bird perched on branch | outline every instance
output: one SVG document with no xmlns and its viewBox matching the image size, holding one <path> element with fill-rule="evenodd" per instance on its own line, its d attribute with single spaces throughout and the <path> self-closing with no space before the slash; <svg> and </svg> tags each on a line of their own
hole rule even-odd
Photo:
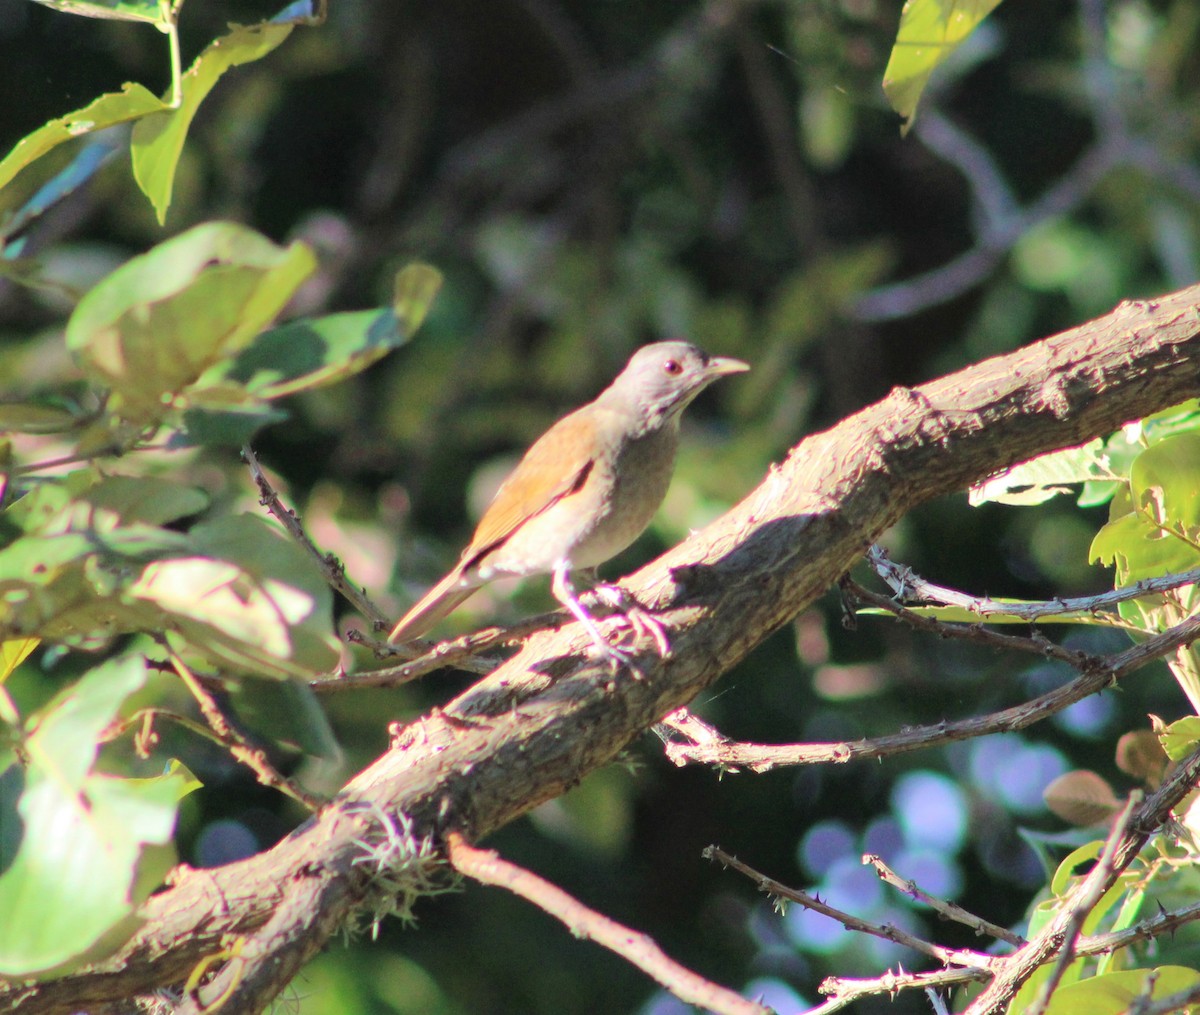
<svg viewBox="0 0 1200 1015">
<path fill-rule="evenodd" d="M 628 655 L 605 640 L 572 584 L 572 572 L 591 570 L 628 547 L 645 530 L 666 494 L 673 471 L 682 412 L 703 389 L 722 376 L 750 369 L 740 360 L 710 356 L 690 343 L 673 339 L 639 348 L 617 379 L 594 400 L 558 421 L 532 446 L 498 490 L 455 568 L 431 589 L 393 628 L 388 640 L 399 643 L 418 637 L 455 609 L 479 587 L 498 578 L 551 573 L 553 594 L 580 622 L 603 653 L 615 662 L 629 662 Z M 654 632 L 663 652 L 667 644 L 659 626 Z M 643 614 L 639 619 L 626 612 L 636 627 L 647 620 Z M 608 587 L 610 604 L 620 606 Z"/>
</svg>

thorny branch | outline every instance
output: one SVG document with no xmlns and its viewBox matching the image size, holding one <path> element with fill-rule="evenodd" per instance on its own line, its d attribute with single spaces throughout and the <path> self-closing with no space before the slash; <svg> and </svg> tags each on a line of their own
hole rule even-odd
<svg viewBox="0 0 1200 1015">
<path fill-rule="evenodd" d="M 270 481 L 250 445 L 242 447 L 242 455 L 260 492 L 260 502 L 316 564 L 330 586 L 367 618 L 376 629 L 387 628 L 389 620 L 367 595 L 347 579 L 344 565 L 331 553 L 322 553 L 307 535 L 296 512 L 286 506 Z"/>
<path fill-rule="evenodd" d="M 946 920 L 960 923 L 972 928 L 978 935 L 991 937 L 1017 947 L 1026 943 L 1025 939 L 1009 930 L 968 912 L 956 903 L 940 899 L 922 890 L 914 881 L 901 877 L 878 855 L 868 854 L 863 856 L 863 862 L 874 867 L 882 880 L 918 901 L 930 906 Z"/>
<path fill-rule="evenodd" d="M 918 575 L 908 566 L 891 561 L 885 549 L 876 544 L 867 553 L 867 562 L 879 577 L 887 583 L 900 603 L 958 607 L 983 619 L 991 617 L 1011 617 L 1035 622 L 1043 619 L 1075 614 L 1084 615 L 1097 621 L 1104 619 L 1101 612 L 1119 604 L 1149 595 L 1162 593 L 1200 582 L 1200 568 L 1141 580 L 1128 586 L 1085 597 L 1062 598 L 1036 602 L 1009 602 L 971 594 L 932 583 Z M 1121 620 L 1114 615 L 1111 622 L 1115 625 L 1122 624 Z"/>
<path fill-rule="evenodd" d="M 1179 624 L 1117 654 L 1105 657 L 1073 652 L 1063 659 L 1082 672 L 1079 678 L 1018 705 L 981 716 L 915 727 L 880 737 L 832 743 L 771 745 L 724 741 L 700 744 L 668 743 L 666 754 L 675 764 L 701 763 L 763 771 L 777 766 L 840 762 L 864 758 L 880 758 L 964 739 L 1023 729 L 1064 709 L 1090 695 L 1111 686 L 1142 666 L 1200 638 L 1200 615 L 1193 615 Z M 914 615 L 907 618 L 915 627 L 931 621 Z M 1059 650 L 1055 646 L 1043 653 L 1059 659 Z M 989 632 L 989 637 L 1014 638 Z M 954 625 L 941 625 L 936 628 L 941 631 Z"/>
<path fill-rule="evenodd" d="M 962 950 L 944 949 L 907 934 L 901 942 L 952 967 L 926 972 L 889 971 L 882 976 L 864 981 L 830 977 L 821 986 L 821 992 L 832 997 L 805 1015 L 829 1015 L 868 995 L 893 994 L 901 990 L 946 988 L 971 982 L 992 982 L 967 1010 L 967 1015 L 993 1015 L 1003 1010 L 1022 984 L 1042 965 L 1056 961 L 1064 964 L 1063 953 L 1073 957 L 1102 955 L 1165 934 L 1200 919 L 1200 903 L 1169 912 L 1164 911 L 1125 930 L 1082 937 L 1078 933 L 1087 914 L 1143 848 L 1150 836 L 1157 833 L 1169 819 L 1171 810 L 1191 791 L 1200 776 L 1200 750 L 1189 757 L 1155 795 L 1143 801 L 1132 799 L 1106 843 L 1101 860 L 1069 890 L 1055 918 L 1030 942 L 1017 938 L 1019 946 L 1008 955 L 990 955 Z M 874 924 L 827 904 L 809 894 L 777 882 L 715 846 L 706 847 L 703 856 L 741 872 L 772 898 L 794 902 L 835 919 L 849 929 L 900 942 L 901 938 L 891 926 Z M 1162 999 L 1151 1006 L 1130 1009 L 1164 1015 L 1171 1010 Z M 990 926 L 987 921 L 968 913 L 960 921 L 972 926 Z M 924 897 L 940 912 L 946 912 L 953 904 Z M 910 883 L 898 877 L 892 883 L 910 895 Z M 865 856 L 864 860 L 880 869 L 878 858 Z"/>
<path fill-rule="evenodd" d="M 1084 923 L 1115 879 L 1115 868 L 1118 850 L 1128 833 L 1131 821 L 1137 805 L 1141 803 L 1141 792 L 1134 792 L 1130 797 L 1108 836 L 1097 864 L 1072 896 L 1069 906 L 1065 907 L 1068 915 L 1063 937 L 1051 972 L 1034 1002 L 1027 1010 L 1027 1015 L 1042 1015 L 1076 954 Z"/>
<path fill-rule="evenodd" d="M 456 832 L 447 837 L 450 863 L 461 873 L 482 883 L 504 888 L 536 905 L 565 924 L 575 937 L 593 940 L 616 953 L 644 972 L 685 1002 L 722 1015 L 768 1015 L 769 1010 L 701 977 L 668 957 L 648 935 L 633 931 L 576 900 L 561 889 L 529 871 L 502 859 L 496 852 L 472 847 Z"/>
</svg>

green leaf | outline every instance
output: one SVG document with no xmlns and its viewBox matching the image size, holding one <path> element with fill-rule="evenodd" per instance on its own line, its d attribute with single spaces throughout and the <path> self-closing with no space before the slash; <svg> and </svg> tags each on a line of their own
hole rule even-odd
<svg viewBox="0 0 1200 1015">
<path fill-rule="evenodd" d="M 307 555 L 273 526 L 253 515 L 226 517 L 179 534 L 156 526 L 202 510 L 208 501 L 199 491 L 155 478 L 104 477 L 97 481 L 91 470 L 78 470 L 63 482 L 42 484 L 4 514 L 11 530 L 21 534 L 0 551 L 0 629 L 8 636 L 34 633 L 47 640 L 98 641 L 126 631 L 165 632 L 179 651 L 199 653 L 204 661 L 232 671 L 270 677 L 311 676 L 334 667 L 340 648 L 331 631 L 332 595 L 322 575 Z"/>
<path fill-rule="evenodd" d="M 1172 723 L 1158 731 L 1159 740 L 1165 752 L 1172 761 L 1181 761 L 1192 753 L 1200 744 L 1200 716 L 1187 716 Z"/>
<path fill-rule="evenodd" d="M 923 606 L 915 605 L 905 607 L 909 612 L 951 623 L 977 624 L 983 619 L 989 624 L 1030 624 L 1029 614 L 1020 615 L 989 611 L 985 618 L 979 613 L 957 606 Z M 1104 614 L 1084 610 L 1045 614 L 1037 619 L 1038 624 L 1077 624 L 1093 626 L 1105 622 Z M 993 598 L 988 600 L 994 609 L 1010 603 L 1015 607 L 1028 607 L 1044 601 L 1033 601 L 1005 598 Z M 860 615 L 881 616 L 892 616 L 890 612 L 881 608 L 869 607 L 857 611 Z"/>
<path fill-rule="evenodd" d="M 1135 502 L 1139 507 L 1150 508 L 1156 521 L 1164 528 L 1180 533 L 1194 542 L 1200 533 L 1200 435 L 1188 433 L 1167 437 L 1143 451 L 1133 462 L 1130 473 L 1130 480 Z"/>
<path fill-rule="evenodd" d="M 172 835 L 178 801 L 198 784 L 182 766 L 175 765 L 163 776 L 153 779 L 121 779 L 94 771 L 98 735 L 110 723 L 124 699 L 144 685 L 146 670 L 142 659 L 124 658 L 101 665 L 60 695 L 28 723 L 23 746 L 28 762 L 23 771 L 15 765 L 0 780 L 0 813 L 16 818 L 17 834 L 6 857 L 12 859 L 0 879 L 0 972 L 9 976 L 33 976 L 62 971 L 117 947 L 136 928 L 135 910 L 154 887 L 138 877 L 148 844 L 163 848 Z"/>
<path fill-rule="evenodd" d="M 1151 415 L 1134 424 L 1130 424 L 1124 429 L 1147 444 L 1156 443 L 1170 436 L 1182 433 L 1196 433 L 1200 428 L 1200 399 L 1193 399 Z"/>
<path fill-rule="evenodd" d="M 60 144 L 117 124 L 137 119 L 166 109 L 165 103 L 139 84 L 126 83 L 120 92 L 103 94 L 86 106 L 48 123 L 19 141 L 0 164 L 0 188 L 4 187 L 25 167 Z"/>
<path fill-rule="evenodd" d="M 1096 840 L 1087 843 L 1074 850 L 1061 861 L 1050 883 L 1050 890 L 1053 895 L 1060 898 L 1069 890 L 1079 867 L 1084 864 L 1099 858 L 1104 845 L 1103 840 Z"/>
<path fill-rule="evenodd" d="M 3 684 L 16 669 L 32 652 L 41 642 L 36 638 L 19 638 L 0 642 L 0 684 Z"/>
<path fill-rule="evenodd" d="M 260 24 L 251 26 L 233 26 L 228 34 L 214 41 L 202 52 L 182 78 L 182 101 L 178 108 L 158 112 L 139 121 L 133 130 L 132 145 L 133 167 L 135 179 L 154 207 L 160 225 L 164 222 L 171 200 L 175 172 L 190 125 L 201 103 L 224 73 L 232 67 L 257 60 L 269 53 L 287 38 L 293 26 L 289 24 Z"/>
<path fill-rule="evenodd" d="M 392 350 L 406 343 L 420 326 L 443 280 L 440 271 L 420 263 L 407 266 L 396 275 L 393 306 L 380 310 L 348 312 L 291 322 L 263 333 L 229 365 L 223 365 L 199 381 L 197 397 L 203 397 L 203 386 L 231 379 L 244 386 L 245 390 L 262 399 L 273 399 L 344 380 L 371 365 Z"/>
<path fill-rule="evenodd" d="M 249 443 L 257 432 L 267 425 L 288 419 L 288 412 L 265 403 L 254 401 L 237 408 L 219 409 L 200 406 L 184 411 L 181 423 L 183 429 L 172 436 L 171 446 L 201 446 L 239 448 Z M 207 401 L 205 392 L 196 392 L 196 402 Z"/>
<path fill-rule="evenodd" d="M 146 22 L 161 26 L 170 23 L 163 18 L 164 6 L 159 0 L 34 0 L 43 5 L 64 12 L 94 18 Z M 175 0 L 175 3 L 167 7 L 168 11 L 178 6 L 183 0 Z"/>
<path fill-rule="evenodd" d="M 151 562 L 129 590 L 130 596 L 161 615 L 160 625 L 176 648 L 197 650 L 209 661 L 238 673 L 278 678 L 307 677 L 332 669 L 339 657 L 339 646 L 331 631 L 332 597 L 327 584 L 306 554 L 277 529 L 254 515 L 239 515 L 196 526 L 189 535 L 189 546 L 195 555 Z M 142 619 L 143 629 L 154 630 L 151 612 Z"/>
<path fill-rule="evenodd" d="M 105 476 L 79 489 L 75 494 L 76 498 L 114 514 L 121 525 L 130 526 L 141 524 L 157 526 L 203 511 L 208 505 L 209 498 L 202 490 L 155 477 Z"/>
<path fill-rule="evenodd" d="M 78 422 L 76 414 L 57 406 L 31 403 L 0 403 L 0 432 L 12 432 L 43 435 L 66 432 L 75 427 Z"/>
<path fill-rule="evenodd" d="M 902 11 L 898 34 L 883 79 L 884 91 L 891 105 L 906 120 L 905 131 L 911 126 L 922 93 L 931 75 L 998 4 L 1001 0 L 907 0 Z"/>
<path fill-rule="evenodd" d="M 1140 999 L 1156 999 L 1193 988 L 1200 980 L 1200 972 L 1181 966 L 1162 966 L 1154 969 L 1133 969 L 1107 973 L 1060 986 L 1054 993 L 1045 1011 L 1046 1015 L 1078 1015 L 1085 1012 L 1089 1015 L 1120 1015 L 1133 1009 L 1135 1002 Z"/>
<path fill-rule="evenodd" d="M 1200 552 L 1195 548 L 1200 540 L 1200 435 L 1186 433 L 1169 436 L 1143 450 L 1130 465 L 1130 497 L 1128 503 L 1118 498 L 1113 508 L 1134 509 L 1115 516 L 1098 532 L 1091 545 L 1089 561 L 1116 566 L 1118 584 L 1187 570 L 1200 565 Z"/>
<path fill-rule="evenodd" d="M 254 231 L 233 223 L 213 222 L 193 228 L 129 261 L 88 292 L 68 321 L 67 342 L 93 380 L 115 392 L 110 406 L 117 415 L 141 426 L 157 422 L 172 408 L 188 408 L 187 390 L 210 368 L 243 349 L 277 314 L 316 264 L 310 249 L 299 243 L 282 249 Z"/>
<path fill-rule="evenodd" d="M 1200 559 L 1195 550 L 1182 540 L 1164 536 L 1160 528 L 1150 522 L 1143 513 L 1123 515 L 1104 525 L 1095 536 L 1089 551 L 1089 562 L 1116 567 L 1116 585 L 1123 585 L 1147 578 L 1182 572 L 1200 565 Z"/>
<path fill-rule="evenodd" d="M 1111 473 L 1103 441 L 1096 439 L 1082 446 L 1057 451 L 1015 466 L 971 488 L 968 499 L 972 506 L 993 502 L 1024 506 L 1040 504 L 1059 494 L 1072 492 L 1073 485 L 1090 481 L 1107 480 L 1115 482 L 1121 478 Z"/>
</svg>

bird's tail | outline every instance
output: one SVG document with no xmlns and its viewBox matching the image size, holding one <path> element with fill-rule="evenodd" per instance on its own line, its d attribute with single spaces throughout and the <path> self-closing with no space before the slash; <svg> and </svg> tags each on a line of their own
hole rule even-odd
<svg viewBox="0 0 1200 1015">
<path fill-rule="evenodd" d="M 463 588 L 461 575 L 456 568 L 434 587 L 400 619 L 390 632 L 388 641 L 401 644 L 420 636 L 453 611 L 477 590 L 477 586 Z"/>
</svg>

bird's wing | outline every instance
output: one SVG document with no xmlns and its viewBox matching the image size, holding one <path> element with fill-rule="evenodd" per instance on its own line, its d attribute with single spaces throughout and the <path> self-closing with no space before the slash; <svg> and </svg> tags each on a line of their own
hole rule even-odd
<svg viewBox="0 0 1200 1015">
<path fill-rule="evenodd" d="M 464 570 L 501 543 L 526 521 L 540 514 L 581 487 L 594 466 L 597 425 L 594 413 L 578 410 L 557 423 L 532 445 L 515 469 L 503 483 L 480 521 L 470 544 L 464 552 L 460 567 Z"/>
<path fill-rule="evenodd" d="M 593 467 L 594 458 L 589 452 L 595 447 L 596 421 L 591 413 L 577 411 L 558 422 L 532 446 L 502 485 L 480 521 L 473 538 L 454 569 L 426 594 L 392 629 L 388 640 L 399 643 L 418 637 L 453 610 L 477 589 L 476 583 L 463 588 L 464 577 L 480 559 L 511 535 L 524 521 L 536 516 L 581 487 Z"/>
</svg>

